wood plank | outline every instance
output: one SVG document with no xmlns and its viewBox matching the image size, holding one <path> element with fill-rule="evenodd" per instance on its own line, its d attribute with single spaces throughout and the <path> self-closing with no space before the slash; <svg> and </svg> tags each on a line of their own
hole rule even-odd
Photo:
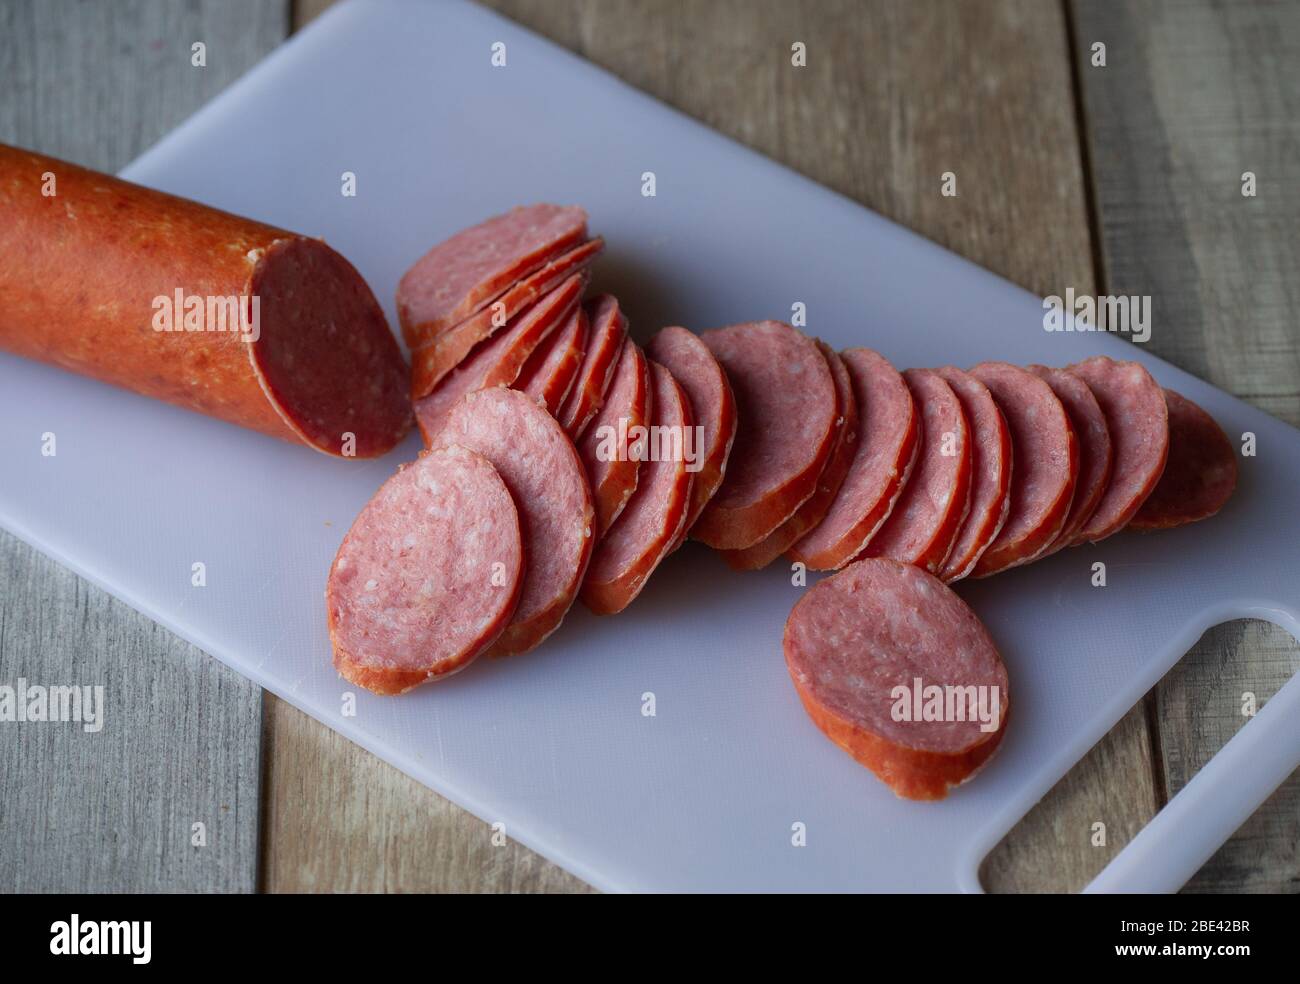
<svg viewBox="0 0 1300 984">
<path fill-rule="evenodd" d="M 1113 0 L 1071 4 L 1076 39 L 1104 260 L 1106 293 L 1152 295 L 1155 315 L 1151 350 L 1292 424 L 1300 424 L 1300 327 L 1294 314 L 1300 304 L 1300 247 L 1294 233 L 1300 222 L 1300 72 L 1300 4 L 1260 2 L 1221 4 L 1205 0 L 1162 0 L 1137 6 Z M 1237 621 L 1211 629 L 1157 688 L 1155 704 L 1164 798 L 1174 795 L 1247 720 L 1241 713 L 1243 692 L 1254 692 L 1261 704 L 1300 668 L 1300 646 L 1283 630 L 1265 623 Z M 1297 772 L 1188 884 L 1187 891 L 1299 891 L 1300 879 L 1300 778 Z M 1107 66 L 1093 69 L 1087 59 L 1093 41 L 1107 44 Z M 1257 174 L 1258 196 L 1242 197 L 1242 171 Z"/>
<path fill-rule="evenodd" d="M 30 892 L 249 891 L 256 885 L 261 701 L 257 687 L 7 534 L 0 533 L 0 684 L 104 685 L 107 722 L 100 733 L 86 733 L 74 724 L 8 723 L 0 747 L 0 890 Z M 121 167 L 263 57 L 285 34 L 287 19 L 285 3 L 208 0 L 181 5 L 160 0 L 91 4 L 54 0 L 0 5 L 0 139 L 111 172 Z M 206 69 L 190 67 L 190 44 L 199 39 L 209 46 Z M 207 827 L 207 847 L 191 847 L 191 824 Z"/>
<path fill-rule="evenodd" d="M 700 2 L 497 0 L 489 5 L 697 118 L 1033 290 L 1055 293 L 1065 284 L 1092 291 L 1092 261 L 1063 17 L 1059 6 L 1024 0 L 985 0 L 957 5 L 837 2 Z M 379 885 L 394 889 L 548 890 L 580 884 L 521 850 L 484 864 L 485 826 L 279 701 L 270 700 L 267 708 L 275 739 L 268 752 L 267 887 L 275 890 L 342 889 Z M 1080 888 L 1153 813 L 1155 798 L 1143 710 L 1139 706 L 1066 778 L 989 859 L 984 878 L 991 889 Z M 1108 822 L 1111 847 L 1093 850 L 1087 837 L 1096 818 Z M 808 45 L 808 67 L 792 69 L 789 48 L 795 40 Z M 941 174 L 950 169 L 958 175 L 958 198 L 940 196 Z M 315 16 L 325 4 L 318 0 L 298 0 L 299 17 Z"/>
</svg>

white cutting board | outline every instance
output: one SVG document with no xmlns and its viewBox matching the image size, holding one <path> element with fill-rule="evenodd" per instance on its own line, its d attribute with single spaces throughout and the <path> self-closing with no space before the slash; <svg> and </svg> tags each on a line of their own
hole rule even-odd
<svg viewBox="0 0 1300 984">
<path fill-rule="evenodd" d="M 507 20 L 469 4 L 379 0 L 332 9 L 125 171 L 130 179 L 329 240 L 361 269 L 392 317 L 397 278 L 431 243 L 519 202 L 581 202 L 609 244 L 594 284 L 621 297 L 641 338 L 667 322 L 702 328 L 746 319 L 790 317 L 792 302 L 807 303 L 810 330 L 837 346 L 872 345 L 901 367 L 1000 359 L 1061 365 L 1099 351 L 1142 360 L 1160 381 L 1201 402 L 1233 436 L 1255 432 L 1259 456 L 1243 459 L 1240 491 L 1218 519 L 1174 532 L 1119 537 L 959 590 L 985 621 L 1008 662 L 1015 711 L 1002 749 L 983 774 L 940 804 L 902 802 L 812 727 L 790 685 L 780 649 L 784 618 L 799 595 L 784 569 L 738 576 L 697 544 L 674 555 L 625 614 L 597 620 L 579 607 L 544 647 L 522 658 L 481 662 L 453 679 L 397 699 L 358 694 L 356 717 L 341 716 L 344 685 L 331 668 L 322 594 L 331 556 L 359 508 L 399 463 L 417 454 L 415 437 L 379 462 L 343 462 L 1 353 L 0 524 L 200 647 L 599 888 L 631 890 L 978 890 L 977 867 L 988 850 L 1167 670 L 1210 624 L 1250 615 L 1300 630 L 1300 433 L 1110 336 L 1044 333 L 1039 299 L 686 118 Z M 1300 760 L 1300 681 L 1292 680 L 1110 868 L 1097 887 L 1175 889 Z M 1091 563 L 1107 563 L 1108 588 L 1090 587 Z M 340 195 L 342 172 L 357 174 L 358 197 Z M 507 44 L 508 68 L 491 66 L 491 45 Z M 207 587 L 190 586 L 193 562 L 207 564 Z M 656 173 L 657 197 L 641 196 L 642 172 Z M 40 456 L 43 433 L 57 434 L 57 457 Z M 806 847 L 792 846 L 793 824 L 806 824 Z M 656 716 L 642 716 L 645 693 L 654 693 Z"/>
</svg>

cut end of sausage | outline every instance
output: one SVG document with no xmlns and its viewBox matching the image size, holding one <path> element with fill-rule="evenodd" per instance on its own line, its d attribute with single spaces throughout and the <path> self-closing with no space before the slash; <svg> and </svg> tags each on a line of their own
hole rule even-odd
<svg viewBox="0 0 1300 984">
<path fill-rule="evenodd" d="M 576 441 L 580 440 L 589 424 L 602 408 L 613 379 L 627 335 L 627 323 L 615 298 L 607 293 L 590 299 L 583 304 L 589 323 L 589 340 L 574 383 L 557 417 L 568 434 Z"/>
<path fill-rule="evenodd" d="M 372 458 L 388 452 L 409 430 L 413 421 L 408 390 L 409 371 L 374 294 L 347 260 L 319 240 L 296 237 L 276 241 L 259 258 L 251 275 L 250 292 L 260 306 L 260 336 L 249 344 L 249 356 L 267 395 L 290 428 L 311 446 L 330 455 Z"/>
<path fill-rule="evenodd" d="M 641 464 L 638 449 L 638 432 L 648 426 L 654 412 L 649 363 L 640 347 L 629 338 L 624 343 L 612 383 L 601 410 L 592 421 L 577 445 L 594 497 L 596 517 L 595 534 L 598 539 L 615 522 L 637 487 Z"/>
<path fill-rule="evenodd" d="M 807 590 L 787 619 L 783 644 L 787 667 L 807 713 L 821 731 L 905 799 L 942 800 L 952 787 L 965 782 L 990 759 L 1005 731 L 1010 703 L 1006 669 L 988 633 L 970 608 L 945 584 L 919 568 L 883 558 L 858 561 Z"/>
<path fill-rule="evenodd" d="M 376 492 L 344 538 L 330 571 L 325 595 L 336 669 L 349 682 L 380 694 L 398 694 L 428 680 L 440 679 L 463 668 L 496 640 L 515 612 L 523 579 L 523 545 L 516 507 L 503 481 L 486 458 L 461 446 L 423 453 L 415 462 L 405 465 Z"/>
</svg>

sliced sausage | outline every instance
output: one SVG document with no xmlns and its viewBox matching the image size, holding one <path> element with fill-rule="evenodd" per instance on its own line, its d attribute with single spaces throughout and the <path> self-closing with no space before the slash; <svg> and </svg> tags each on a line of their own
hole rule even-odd
<svg viewBox="0 0 1300 984">
<path fill-rule="evenodd" d="M 386 453 L 409 431 L 412 421 L 405 361 L 372 291 L 348 261 L 323 243 L 24 150 L 0 145 L 0 348 L 335 456 L 375 457 Z"/>
<path fill-rule="evenodd" d="M 589 341 L 574 384 L 557 417 L 568 434 L 577 441 L 603 406 L 606 394 L 612 384 L 616 367 L 627 335 L 627 323 L 615 298 L 610 295 L 601 295 L 587 301 L 584 306 L 589 320 Z"/>
<path fill-rule="evenodd" d="M 1075 538 L 1075 542 L 1096 542 L 1118 531 L 1128 524 L 1159 481 L 1165 467 L 1169 449 L 1168 411 L 1163 390 L 1146 369 L 1136 362 L 1114 360 L 1104 356 L 1097 356 L 1068 367 L 1090 387 L 1105 416 L 1113 448 L 1113 463 L 1109 482 L 1098 504 Z"/>
<path fill-rule="evenodd" d="M 834 382 L 828 364 L 812 340 L 785 323 L 761 320 L 703 332 L 701 337 L 727 374 L 737 403 L 738 427 L 723 481 L 693 527 L 690 536 L 720 550 L 741 549 L 757 543 L 790 517 L 814 492 L 835 435 L 836 403 Z"/>
<path fill-rule="evenodd" d="M 952 388 L 962 405 L 972 432 L 972 470 L 970 507 L 952 548 L 938 576 L 946 582 L 966 577 L 1005 523 L 1010 507 L 1010 487 L 1013 465 L 1010 432 L 1004 417 L 986 386 L 964 371 L 951 366 L 935 370 Z"/>
<path fill-rule="evenodd" d="M 422 453 L 415 462 L 402 466 L 372 497 L 343 540 L 330 571 L 326 591 L 328 623 L 337 671 L 349 682 L 380 694 L 396 694 L 458 671 L 494 643 L 514 614 L 523 581 L 523 549 L 519 520 L 512 497 L 492 464 L 478 453 L 456 445 Z"/>
<path fill-rule="evenodd" d="M 1137 529 L 1167 529 L 1214 516 L 1229 499 L 1236 487 L 1238 468 L 1234 447 L 1214 418 L 1192 401 L 1172 390 L 1165 389 L 1169 426 L 1169 449 L 1167 463 L 1161 478 L 1128 525 Z"/>
<path fill-rule="evenodd" d="M 614 523 L 636 488 L 644 442 L 637 437 L 647 427 L 653 412 L 653 396 L 648 362 L 642 350 L 629 337 L 624 344 L 612 384 L 602 409 L 577 444 L 594 495 L 596 514 L 595 531 L 598 538 Z"/>
<path fill-rule="evenodd" d="M 575 309 L 584 286 L 582 275 L 574 275 L 517 318 L 510 327 L 487 341 L 440 383 L 434 391 L 416 402 L 416 417 L 427 446 L 440 431 L 447 415 L 466 393 L 483 388 L 514 383 L 530 356 L 542 342 L 562 325 Z"/>
<path fill-rule="evenodd" d="M 808 589 L 794 607 L 785 625 L 784 650 L 787 666 L 803 705 L 818 728 L 903 798 L 925 800 L 944 799 L 950 788 L 967 780 L 987 762 L 1002 740 L 1010 706 L 1007 671 L 988 633 L 970 608 L 947 586 L 919 568 L 882 558 L 861 560 Z"/>
<path fill-rule="evenodd" d="M 401 278 L 397 292 L 397 307 L 403 334 L 409 346 L 413 348 L 482 309 L 515 283 L 544 266 L 550 260 L 581 243 L 587 236 L 587 214 L 581 207 L 539 204 L 519 207 L 461 231 L 429 250 Z"/>
<path fill-rule="evenodd" d="M 724 560 L 735 570 L 756 570 L 765 567 L 786 551 L 824 518 L 847 475 L 857 451 L 859 422 L 857 407 L 847 369 L 838 354 L 821 340 L 815 340 L 831 369 L 835 385 L 837 405 L 836 430 L 832 448 L 814 494 L 799 507 L 794 514 L 758 544 L 742 550 L 722 552 Z"/>
<path fill-rule="evenodd" d="M 412 349 L 412 397 L 416 399 L 428 394 L 440 381 L 466 358 L 476 346 L 505 326 L 516 316 L 576 273 L 582 273 L 585 281 L 588 276 L 587 267 L 603 247 L 603 240 L 593 239 L 562 255 L 531 275 L 515 284 L 489 305 L 453 327 L 429 339 Z"/>
<path fill-rule="evenodd" d="M 1064 525 L 1070 509 L 1079 470 L 1078 446 L 1069 417 L 1049 385 L 1028 370 L 1002 362 L 983 362 L 969 370 L 970 374 L 987 386 L 1006 419 L 1011 435 L 1014 461 L 1008 518 L 997 536 L 980 557 L 970 576 L 984 577 L 1033 560 L 1051 544 Z"/>
<path fill-rule="evenodd" d="M 789 550 L 789 558 L 815 570 L 839 569 L 856 556 L 887 518 L 909 476 L 919 448 L 919 418 L 910 392 L 902 377 L 886 359 L 867 348 L 851 348 L 841 354 L 851 379 L 860 422 L 858 447 L 846 478 L 821 523 Z"/>
<path fill-rule="evenodd" d="M 1070 545 L 1096 508 L 1109 482 L 1113 459 L 1112 445 L 1105 417 L 1091 390 L 1081 378 L 1066 370 L 1031 364 L 1028 369 L 1047 382 L 1066 410 L 1079 444 L 1079 474 L 1071 507 L 1061 531 L 1040 557 L 1044 557 Z"/>
<path fill-rule="evenodd" d="M 699 456 L 685 528 L 688 532 L 722 482 L 737 429 L 737 418 L 735 398 L 725 372 L 704 343 L 693 333 L 682 327 L 670 326 L 659 331 L 651 340 L 647 348 L 648 355 L 666 367 L 685 391 L 694 413 L 695 426 L 702 429 L 702 443 L 695 450 Z"/>
<path fill-rule="evenodd" d="M 860 557 L 885 557 L 923 568 L 933 574 L 942 569 L 969 508 L 972 454 L 969 428 L 964 411 L 954 391 L 940 375 L 929 369 L 908 369 L 902 374 L 922 417 L 921 446 L 917 463 L 893 510 L 879 531 L 868 541 Z"/>
<path fill-rule="evenodd" d="M 554 415 L 564 400 L 573 383 L 585 350 L 588 332 L 587 316 L 581 307 L 576 306 L 563 327 L 555 332 L 536 349 L 514 383 L 514 387 L 524 392 Z"/>
<path fill-rule="evenodd" d="M 488 653 L 496 656 L 523 653 L 537 646 L 560 625 L 576 596 L 591 557 L 593 508 L 590 489 L 574 447 L 553 417 L 522 393 L 502 386 L 470 392 L 453 408 L 437 443 L 458 444 L 479 452 L 496 466 L 519 511 L 526 563 L 519 603 L 510 621 Z"/>
<path fill-rule="evenodd" d="M 659 563 L 673 548 L 685 526 L 694 476 L 687 469 L 684 438 L 693 421 L 690 405 L 685 393 L 667 369 L 652 360 L 649 364 L 653 389 L 654 425 L 646 459 L 641 463 L 637 487 L 619 516 L 599 539 L 581 591 L 583 602 L 596 614 L 612 614 L 623 610 L 636 598 Z"/>
</svg>

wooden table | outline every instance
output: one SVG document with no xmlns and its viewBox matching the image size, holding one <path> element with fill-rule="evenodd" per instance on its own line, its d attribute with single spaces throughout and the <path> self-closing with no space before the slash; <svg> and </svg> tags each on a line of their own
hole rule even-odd
<svg viewBox="0 0 1300 984">
<path fill-rule="evenodd" d="M 1300 4 L 1167 0 L 1138 4 L 1107 0 L 966 0 L 947 2 L 820 0 L 493 0 L 491 5 L 697 118 L 1034 291 L 1152 295 L 1154 352 L 1293 424 L 1300 424 L 1300 245 Z M 105 683 L 112 725 L 94 737 L 77 730 L 0 725 L 0 890 L 409 891 L 584 891 L 583 883 L 514 843 L 494 848 L 487 826 L 12 538 L 0 533 L 0 678 Z M 143 0 L 90 4 L 59 0 L 15 0 L 0 7 L 0 138 L 108 171 L 122 167 L 329 4 L 318 0 Z M 1076 890 L 1090 879 L 1246 720 L 1239 711 L 1245 690 L 1267 700 L 1300 666 L 1296 641 L 1264 622 L 1219 625 L 1010 833 L 984 866 L 989 890 Z M 1296 891 L 1300 884 L 1300 774 L 1293 775 L 1189 884 L 1188 891 Z M 177 74 L 195 39 L 207 42 L 208 67 Z M 794 40 L 807 44 L 807 68 L 791 72 L 787 55 Z M 957 175 L 958 197 L 939 194 L 944 171 Z M 1256 174 L 1257 196 L 1242 196 L 1243 171 Z M 194 823 L 205 824 L 207 846 L 192 846 Z M 1094 845 L 1094 822 L 1106 824 L 1106 844 Z"/>
</svg>

